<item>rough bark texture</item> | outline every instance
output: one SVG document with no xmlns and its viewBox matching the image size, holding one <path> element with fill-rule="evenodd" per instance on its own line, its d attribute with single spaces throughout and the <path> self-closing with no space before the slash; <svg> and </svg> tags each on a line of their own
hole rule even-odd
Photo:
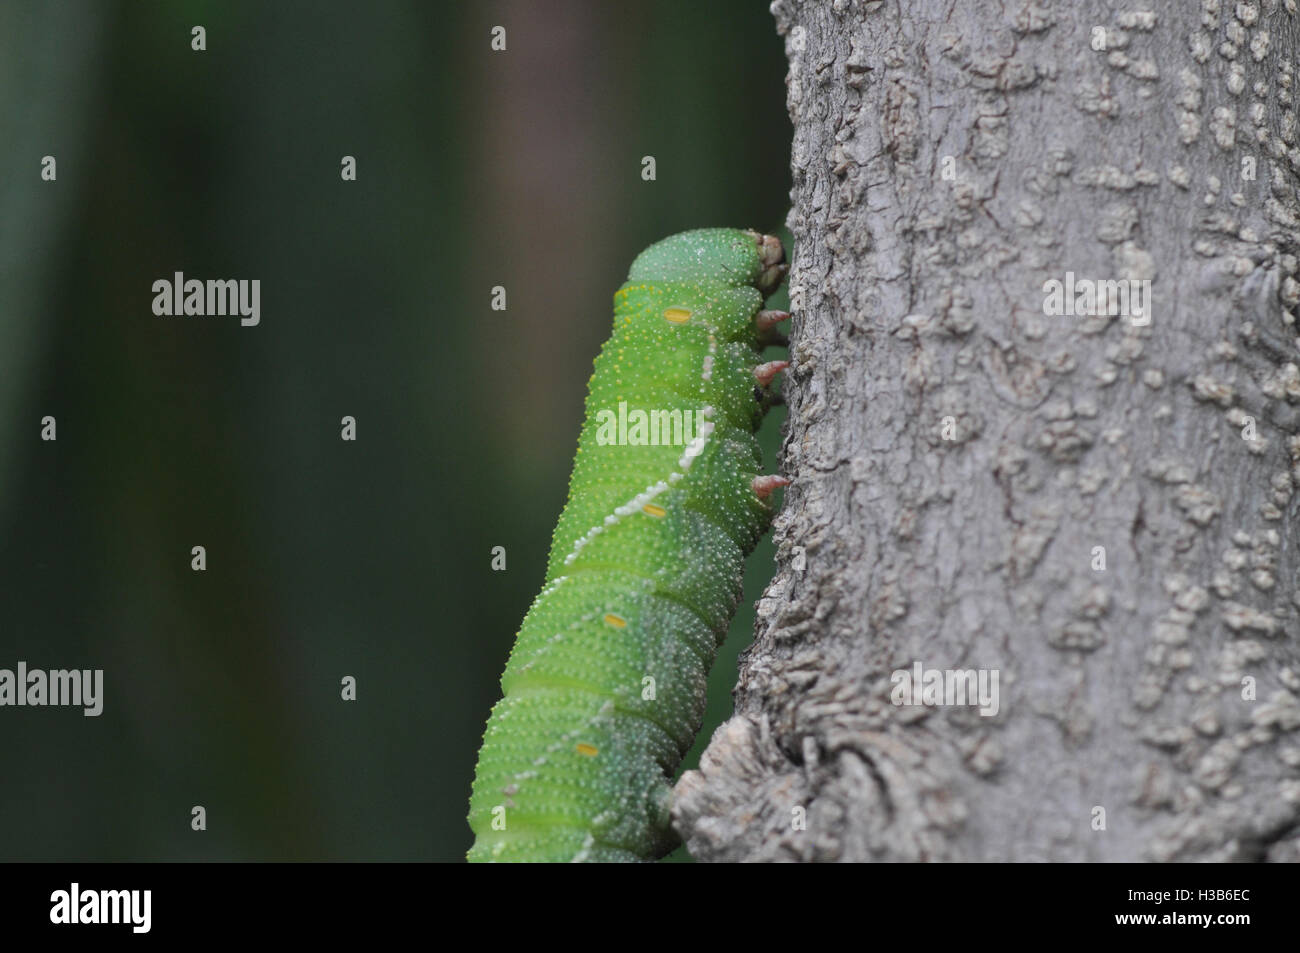
<svg viewBox="0 0 1300 953">
<path fill-rule="evenodd" d="M 1295 523 L 1300 453 L 1297 112 L 1300 23 L 1293 0 L 1074 2 L 780 0 L 772 7 L 789 56 L 788 97 L 793 124 L 793 328 L 783 472 L 793 480 L 775 530 L 780 568 L 759 606 L 756 643 L 743 659 L 734 717 L 716 733 L 701 765 L 678 784 L 674 821 L 698 860 L 1296 860 L 1300 843 L 1300 666 Z M 891 674 L 920 660 L 926 668 L 998 670 L 1002 704 L 991 718 L 970 707 L 905 707 L 891 703 Z M 1092 279 L 1152 279 L 1154 310 L 1146 328 L 1122 316 L 1045 316 L 1044 282 L 1070 272 Z"/>
</svg>

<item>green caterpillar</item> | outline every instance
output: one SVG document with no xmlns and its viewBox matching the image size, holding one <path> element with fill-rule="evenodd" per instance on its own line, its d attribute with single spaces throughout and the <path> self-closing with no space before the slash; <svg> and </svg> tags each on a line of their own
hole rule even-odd
<svg viewBox="0 0 1300 953">
<path fill-rule="evenodd" d="M 770 495 L 785 479 L 759 475 L 761 456 L 754 434 L 771 400 L 767 387 L 787 362 L 761 362 L 762 347 L 780 340 L 773 326 L 789 314 L 759 310 L 786 274 L 784 249 L 775 237 L 734 229 L 703 229 L 678 234 L 654 244 L 637 258 L 615 298 L 614 332 L 595 361 L 569 496 L 555 532 L 544 587 L 524 618 L 502 679 L 503 697 L 492 710 L 479 756 L 468 818 L 476 837 L 470 861 L 629 861 L 659 858 L 676 844 L 669 817 L 670 781 L 699 729 L 704 712 L 706 675 L 740 597 L 743 561 L 771 521 Z"/>
</svg>

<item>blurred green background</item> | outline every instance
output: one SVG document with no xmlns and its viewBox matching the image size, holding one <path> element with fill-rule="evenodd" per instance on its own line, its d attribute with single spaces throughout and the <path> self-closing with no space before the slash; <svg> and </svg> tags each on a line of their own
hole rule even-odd
<svg viewBox="0 0 1300 953">
<path fill-rule="evenodd" d="M 515 630 L 541 583 L 550 533 L 564 500 L 591 362 L 611 326 L 611 298 L 637 251 L 669 233 L 710 224 L 777 229 L 789 201 L 783 52 L 763 0 L 604 2 L 44 2 L 0 3 L 0 585 L 0 668 L 104 668 L 104 714 L 86 719 L 79 709 L 0 707 L 0 860 L 460 860 L 471 839 L 464 819 L 477 746 Z M 153 316 L 151 283 L 178 270 L 193 278 L 260 278 L 262 322 Z M 730 710 L 737 652 L 752 639 L 752 606 L 773 566 L 767 543 L 750 561 L 744 604 L 715 671 L 706 736 Z M 780 414 L 764 427 L 768 467 L 774 467 Z M 492 286 L 507 287 L 508 311 L 489 309 Z M 190 571 L 193 545 L 207 547 L 207 572 Z M 357 418 L 357 442 L 340 440 L 341 416 Z M 492 546 L 507 547 L 507 572 L 490 570 Z M 356 156 L 358 181 L 340 180 L 342 156 Z M 190 831 L 192 806 L 206 807 L 208 831 Z M 343 675 L 357 678 L 358 701 L 339 699 Z M 57 157 L 57 181 L 40 180 L 42 156 Z M 57 442 L 39 439 L 43 416 L 57 418 Z M 657 181 L 641 180 L 641 156 L 657 158 Z M 490 50 L 490 29 L 506 27 L 507 51 Z M 207 52 L 191 51 L 193 25 L 206 27 Z"/>
</svg>

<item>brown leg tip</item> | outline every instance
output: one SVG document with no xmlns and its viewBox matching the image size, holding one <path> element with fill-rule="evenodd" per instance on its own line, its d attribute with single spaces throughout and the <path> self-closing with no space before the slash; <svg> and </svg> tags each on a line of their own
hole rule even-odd
<svg viewBox="0 0 1300 953">
<path fill-rule="evenodd" d="M 756 367 L 753 373 L 760 386 L 767 387 L 772 383 L 776 376 L 789 367 L 789 361 L 779 360 L 767 362 Z"/>
<path fill-rule="evenodd" d="M 776 475 L 761 475 L 754 478 L 751 485 L 754 492 L 759 499 L 766 500 L 776 488 L 790 485 L 791 481 L 784 477 Z"/>
</svg>

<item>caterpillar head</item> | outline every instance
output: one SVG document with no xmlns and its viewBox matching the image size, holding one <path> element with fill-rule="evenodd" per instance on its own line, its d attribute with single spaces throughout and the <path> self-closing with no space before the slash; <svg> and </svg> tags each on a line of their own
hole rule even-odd
<svg viewBox="0 0 1300 953">
<path fill-rule="evenodd" d="M 774 292 L 784 279 L 788 269 L 784 247 L 778 237 L 750 231 L 745 233 L 753 239 L 758 248 L 759 259 L 763 269 L 755 283 L 756 287 L 765 299 Z"/>
<path fill-rule="evenodd" d="M 757 289 L 765 298 L 779 285 L 787 270 L 784 248 L 778 238 L 753 231 L 724 228 L 712 228 L 683 232 L 651 245 L 634 261 L 629 273 L 629 281 L 712 281 L 735 288 L 750 287 Z"/>
</svg>

